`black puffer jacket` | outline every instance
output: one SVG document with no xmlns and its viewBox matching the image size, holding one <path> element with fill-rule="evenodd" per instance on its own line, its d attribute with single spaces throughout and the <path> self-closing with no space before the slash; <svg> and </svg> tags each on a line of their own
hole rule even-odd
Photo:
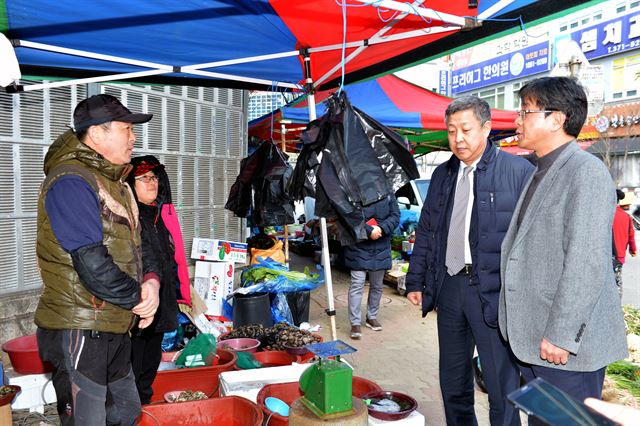
<svg viewBox="0 0 640 426">
<path fill-rule="evenodd" d="M 500 257 L 502 241 L 509 227 L 512 215 L 522 190 L 533 172 L 534 166 L 525 159 L 501 151 L 489 141 L 474 173 L 474 195 L 469 234 L 469 242 L 473 267 L 471 281 L 472 285 L 480 285 L 479 294 L 485 322 L 492 327 L 497 327 L 498 305 L 500 290 Z M 447 236 L 455 191 L 460 160 L 453 155 L 448 161 L 438 166 L 432 176 L 426 201 L 422 209 L 414 246 L 406 279 L 407 292 L 422 291 L 422 312 L 423 316 L 436 307 L 447 269 L 445 264 Z"/>
<path fill-rule="evenodd" d="M 148 329 L 157 332 L 165 332 L 174 330 L 178 327 L 177 316 L 178 311 L 177 302 L 177 284 L 178 278 L 177 265 L 174 258 L 175 252 L 173 240 L 162 219 L 161 213 L 162 205 L 166 203 L 171 203 L 171 193 L 168 176 L 164 168 L 154 156 L 149 155 L 133 158 L 131 163 L 134 168 L 128 178 L 130 184 L 137 201 L 138 197 L 135 191 L 134 175 L 137 167 L 144 162 L 158 165 L 152 170 L 158 178 L 158 195 L 153 206 L 137 202 L 141 227 L 142 247 L 152 249 L 145 251 L 155 254 L 153 260 L 143 254 L 143 262 L 145 266 L 145 271 L 158 273 L 161 281 L 159 297 L 160 303 L 152 325 Z M 147 265 L 154 270 L 148 271 Z"/>
<path fill-rule="evenodd" d="M 397 202 L 393 195 L 390 195 L 362 209 L 366 222 L 374 218 L 382 231 L 382 236 L 376 240 L 369 239 L 344 248 L 345 266 L 353 270 L 372 271 L 391 269 L 392 265 L 391 250 L 391 235 L 394 229 L 398 226 L 399 222 L 400 214 Z M 365 224 L 367 236 L 370 237 L 373 228 L 369 224 Z"/>
</svg>

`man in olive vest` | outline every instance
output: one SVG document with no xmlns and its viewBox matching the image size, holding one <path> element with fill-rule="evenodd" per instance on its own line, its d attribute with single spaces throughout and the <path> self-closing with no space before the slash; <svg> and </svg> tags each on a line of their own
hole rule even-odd
<svg viewBox="0 0 640 426">
<path fill-rule="evenodd" d="M 74 111 L 74 130 L 65 131 L 50 147 L 44 161 L 45 180 L 42 184 L 38 207 L 37 228 L 37 255 L 44 287 L 35 316 L 40 357 L 54 366 L 52 381 L 56 391 L 58 412 L 63 425 L 78 425 L 133 424 L 140 411 L 140 403 L 130 362 L 130 342 L 128 332 L 138 318 L 140 329 L 150 325 L 158 305 L 159 279 L 154 273 L 144 274 L 137 206 L 131 191 L 125 180 L 131 168 L 129 164 L 136 137 L 132 129 L 133 123 L 144 123 L 152 118 L 152 114 L 133 114 L 113 96 L 100 94 L 81 101 Z M 106 405 L 107 393 L 113 401 Z"/>
</svg>

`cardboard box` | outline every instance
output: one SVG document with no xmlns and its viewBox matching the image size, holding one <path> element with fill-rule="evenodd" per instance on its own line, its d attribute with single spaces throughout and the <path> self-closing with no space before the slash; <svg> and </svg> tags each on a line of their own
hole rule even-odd
<svg viewBox="0 0 640 426">
<path fill-rule="evenodd" d="M 194 238 L 192 247 L 191 258 L 198 260 L 219 261 L 225 261 L 239 263 L 246 263 L 247 259 L 247 243 L 234 242 L 216 239 Z"/>
<path fill-rule="evenodd" d="M 203 300 L 207 307 L 205 314 L 218 316 L 223 314 L 222 309 L 222 299 L 233 292 L 234 272 L 234 264 L 230 262 L 213 262 L 197 261 L 195 266 L 194 287 L 196 292 Z"/>
</svg>

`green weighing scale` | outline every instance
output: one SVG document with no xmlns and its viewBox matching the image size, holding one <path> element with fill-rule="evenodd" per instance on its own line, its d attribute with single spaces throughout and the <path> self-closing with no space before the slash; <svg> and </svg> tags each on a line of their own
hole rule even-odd
<svg viewBox="0 0 640 426">
<path fill-rule="evenodd" d="M 307 349 L 319 358 L 317 362 L 303 372 L 299 380 L 299 386 L 304 395 L 301 400 L 305 407 L 322 419 L 328 419 L 341 417 L 353 414 L 352 397 L 352 369 L 340 360 L 341 355 L 350 354 L 358 350 L 340 340 L 330 342 L 305 345 Z M 336 360 L 328 359 L 335 356 Z"/>
</svg>

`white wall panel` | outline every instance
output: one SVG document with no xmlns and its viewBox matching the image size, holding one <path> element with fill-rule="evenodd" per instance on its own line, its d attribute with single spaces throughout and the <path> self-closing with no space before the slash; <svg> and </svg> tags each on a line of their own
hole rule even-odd
<svg viewBox="0 0 640 426">
<path fill-rule="evenodd" d="M 192 240 L 194 236 L 239 240 L 243 239 L 243 222 L 224 209 L 229 188 L 238 174 L 240 161 L 246 154 L 246 93 L 237 90 L 216 88 L 147 86 L 137 85 L 94 85 L 89 89 L 86 85 L 49 89 L 12 95 L 0 91 L 0 262 L 3 266 L 3 278 L 0 282 L 0 295 L 33 289 L 41 286 L 35 251 L 37 203 L 40 185 L 43 179 L 43 160 L 50 144 L 72 125 L 72 113 L 76 104 L 90 93 L 108 93 L 121 99 L 132 111 L 151 113 L 155 116 L 149 123 L 135 126 L 136 140 L 134 155 L 154 154 L 165 164 L 172 188 L 174 203 L 181 221 L 186 255 L 190 254 Z"/>
</svg>

